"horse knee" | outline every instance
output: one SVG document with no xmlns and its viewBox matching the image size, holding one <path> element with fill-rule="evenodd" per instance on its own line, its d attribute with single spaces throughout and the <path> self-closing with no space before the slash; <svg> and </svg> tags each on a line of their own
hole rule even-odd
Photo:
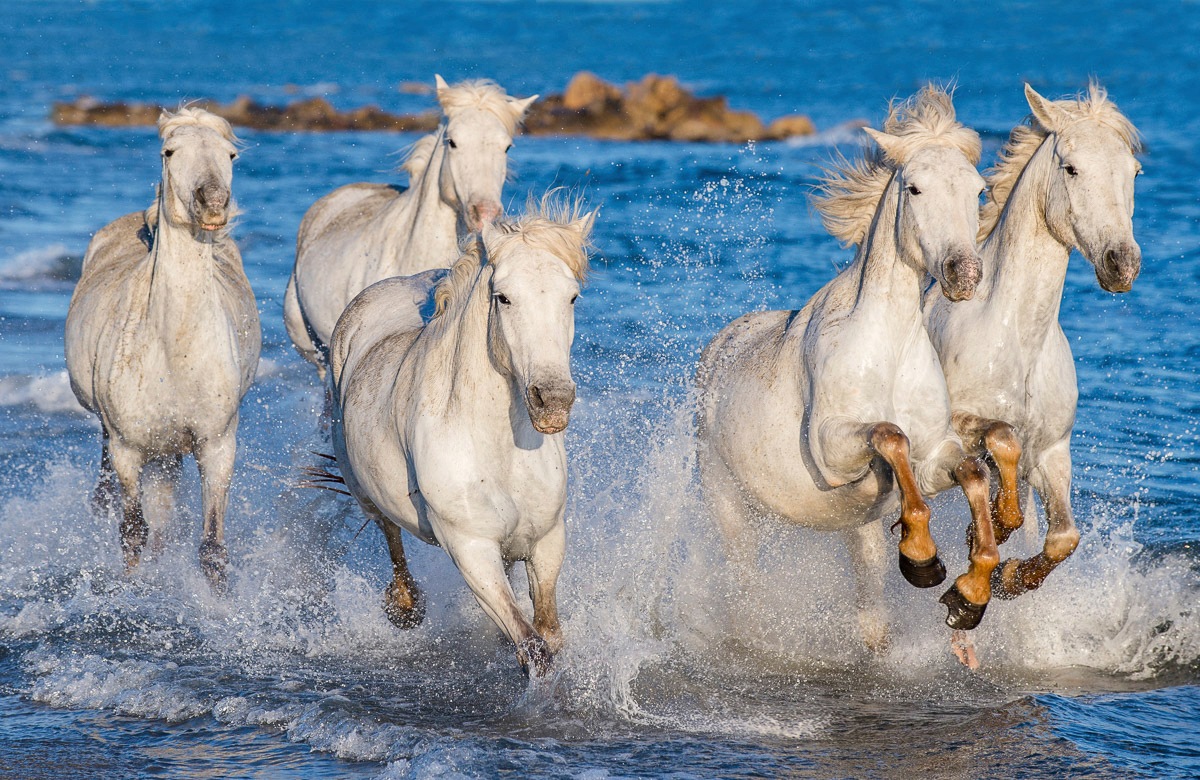
<svg viewBox="0 0 1200 780">
<path fill-rule="evenodd" d="M 908 458 L 909 452 L 909 439 L 900 427 L 890 422 L 880 422 L 872 426 L 869 435 L 869 440 L 872 447 L 889 461 L 895 458 Z"/>
<path fill-rule="evenodd" d="M 1013 426 L 1006 422 L 998 421 L 990 425 L 985 435 L 986 446 L 993 459 L 998 462 L 1018 462 L 1022 452 L 1022 448 Z"/>
<path fill-rule="evenodd" d="M 963 487 L 964 491 L 976 491 L 980 490 L 987 491 L 989 487 L 988 472 L 981 461 L 975 457 L 966 457 L 957 464 L 954 470 L 955 480 Z"/>
</svg>

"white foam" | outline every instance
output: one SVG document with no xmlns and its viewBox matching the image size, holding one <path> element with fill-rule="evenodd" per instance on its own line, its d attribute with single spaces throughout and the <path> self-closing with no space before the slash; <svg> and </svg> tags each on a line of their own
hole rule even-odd
<svg viewBox="0 0 1200 780">
<path fill-rule="evenodd" d="M 40 280 L 50 280 L 61 281 L 65 266 L 71 261 L 72 255 L 68 247 L 61 243 L 55 243 L 48 246 L 27 250 L 0 262 L 0 282 L 24 282 Z"/>
</svg>

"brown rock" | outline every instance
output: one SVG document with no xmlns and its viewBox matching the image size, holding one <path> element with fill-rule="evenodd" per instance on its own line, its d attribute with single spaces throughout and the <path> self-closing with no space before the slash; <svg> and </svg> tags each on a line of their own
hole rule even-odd
<svg viewBox="0 0 1200 780">
<path fill-rule="evenodd" d="M 561 98 L 562 108 L 571 111 L 600 111 L 619 104 L 622 98 L 620 90 L 615 86 L 605 81 L 588 71 L 580 71 L 572 77 Z"/>
<path fill-rule="evenodd" d="M 765 137 L 772 140 L 780 140 L 792 137 L 813 135 L 816 131 L 814 125 L 809 117 L 802 115 L 788 115 L 774 120 L 766 127 Z"/>
</svg>

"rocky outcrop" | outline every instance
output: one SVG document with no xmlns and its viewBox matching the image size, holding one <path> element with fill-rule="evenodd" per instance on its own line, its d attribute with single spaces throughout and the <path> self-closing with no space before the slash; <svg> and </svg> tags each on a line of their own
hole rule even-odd
<svg viewBox="0 0 1200 780">
<path fill-rule="evenodd" d="M 757 140 L 775 140 L 814 133 L 813 123 L 805 116 L 786 116 L 765 125 L 754 113 L 730 109 L 724 96 L 696 97 L 671 76 L 648 75 L 622 89 L 586 71 L 575 74 L 562 94 L 549 96 L 533 104 L 526 118 L 525 131 L 535 135 L 581 135 L 612 140 L 659 140 L 742 143 Z M 305 131 L 384 130 L 426 132 L 437 127 L 438 115 L 435 111 L 413 115 L 392 115 L 373 105 L 342 112 L 320 97 L 297 101 L 282 107 L 262 105 L 243 95 L 227 105 L 202 100 L 196 104 L 227 119 L 236 126 L 272 131 Z M 70 103 L 55 103 L 51 117 L 56 124 L 113 126 L 154 125 L 162 109 L 158 106 L 138 103 L 102 103 L 86 96 Z"/>
</svg>

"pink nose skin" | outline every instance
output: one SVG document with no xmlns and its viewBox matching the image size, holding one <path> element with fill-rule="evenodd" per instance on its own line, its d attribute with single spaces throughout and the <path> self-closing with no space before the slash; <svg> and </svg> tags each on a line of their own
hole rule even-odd
<svg viewBox="0 0 1200 780">
<path fill-rule="evenodd" d="M 498 203 L 477 203 L 470 206 L 469 211 L 474 229 L 479 229 L 486 223 L 493 223 L 501 213 L 501 208 Z"/>
</svg>

